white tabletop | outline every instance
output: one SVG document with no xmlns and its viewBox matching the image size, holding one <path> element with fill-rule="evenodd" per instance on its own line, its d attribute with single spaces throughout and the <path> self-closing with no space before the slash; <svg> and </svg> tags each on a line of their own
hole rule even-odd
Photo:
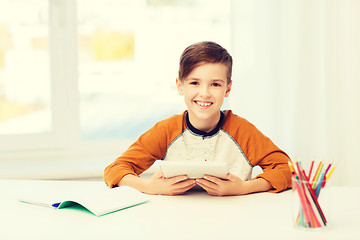
<svg viewBox="0 0 360 240">
<path fill-rule="evenodd" d="M 100 217 L 95 216 L 88 212 L 71 209 L 63 209 L 59 210 L 22 203 L 18 201 L 18 196 L 25 192 L 37 192 L 41 189 L 46 196 L 46 188 L 69 188 L 80 192 L 82 187 L 90 185 L 96 187 L 103 186 L 103 182 L 7 180 L 0 180 L 1 197 L 0 202 L 0 239 L 104 239 L 108 238 L 121 239 L 220 239 L 242 239 L 246 238 L 259 239 L 360 239 L 360 187 L 332 187 L 332 215 L 328 216 L 331 226 L 323 230 L 308 231 L 295 228 L 292 223 L 292 196 L 291 191 L 286 191 L 279 194 L 269 193 L 260 193 L 243 196 L 219 197 L 210 196 L 204 192 L 191 192 L 178 196 L 151 196 L 151 200 L 147 203 Z"/>
</svg>

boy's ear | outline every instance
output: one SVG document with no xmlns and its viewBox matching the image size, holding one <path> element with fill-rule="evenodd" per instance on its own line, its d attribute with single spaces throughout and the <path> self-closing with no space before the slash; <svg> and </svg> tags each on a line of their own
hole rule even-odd
<svg viewBox="0 0 360 240">
<path fill-rule="evenodd" d="M 183 96 L 181 95 L 183 95 L 182 87 L 182 83 L 180 79 L 178 78 L 176 78 L 176 84 L 179 95 Z"/>
<path fill-rule="evenodd" d="M 225 93 L 225 97 L 228 97 L 230 93 L 232 84 L 232 82 L 231 80 L 229 84 L 227 84 L 227 89 Z"/>
</svg>

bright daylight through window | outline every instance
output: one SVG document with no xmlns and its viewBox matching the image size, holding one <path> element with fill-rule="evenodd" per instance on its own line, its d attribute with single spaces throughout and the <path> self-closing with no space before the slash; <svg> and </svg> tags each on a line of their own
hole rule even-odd
<svg viewBox="0 0 360 240">
<path fill-rule="evenodd" d="M 82 136 L 86 139 L 109 138 L 133 138 L 148 129 L 159 120 L 180 112 L 185 109 L 182 99 L 178 96 L 175 87 L 175 79 L 177 75 L 178 61 L 182 48 L 196 41 L 209 40 L 219 41 L 226 46 L 230 46 L 230 9 L 229 2 L 224 1 L 220 4 L 216 1 L 177 1 L 167 0 L 105 1 L 107 4 L 97 1 L 82 0 L 78 2 L 79 64 L 80 75 L 79 80 L 81 103 L 80 107 L 81 115 Z"/>
<path fill-rule="evenodd" d="M 43 133 L 51 131 L 51 116 L 49 66 L 48 13 L 48 6 L 47 1 L 18 1 L 6 0 L 0 2 L 0 135 Z"/>
<path fill-rule="evenodd" d="M 81 0 L 48 1 L 27 0 L 3 0 L 0 4 L 0 138 L 11 136 L 27 137 L 26 142 L 32 142 L 31 138 L 45 133 L 62 135 L 55 142 L 71 142 L 74 137 L 79 137 L 75 142 L 85 143 L 91 140 L 105 140 L 134 139 L 158 121 L 185 110 L 185 105 L 176 90 L 175 81 L 178 69 L 178 61 L 182 50 L 187 46 L 198 41 L 209 40 L 218 42 L 231 51 L 231 21 L 230 13 L 231 1 L 203 0 Z M 75 84 L 80 91 L 67 95 L 65 82 Z M 68 103 L 77 107 L 67 112 Z M 74 61 L 78 60 L 78 64 L 69 64 Z"/>
</svg>

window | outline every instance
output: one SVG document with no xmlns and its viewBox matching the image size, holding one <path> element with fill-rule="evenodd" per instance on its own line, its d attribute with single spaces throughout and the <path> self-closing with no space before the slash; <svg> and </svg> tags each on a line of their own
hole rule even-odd
<svg viewBox="0 0 360 240">
<path fill-rule="evenodd" d="M 12 135 L 42 133 L 50 132 L 52 128 L 51 113 L 51 102 L 49 69 L 49 56 L 48 5 L 46 1 L 12 1 L 2 1 L 0 5 L 0 135 Z"/>
<path fill-rule="evenodd" d="M 159 1 L 149 0 L 121 1 L 115 0 L 102 2 L 98 1 L 78 0 L 79 72 L 79 77 L 81 129 L 81 136 L 85 139 L 134 138 L 149 128 L 158 121 L 174 114 L 179 113 L 185 109 L 182 99 L 178 96 L 175 86 L 179 58 L 182 50 L 188 45 L 196 41 L 209 40 L 218 41 L 228 46 L 230 45 L 230 13 L 229 2 L 224 1 L 220 4 L 215 1 Z"/>
<path fill-rule="evenodd" d="M 180 54 L 185 47 L 194 42 L 206 40 L 216 41 L 230 50 L 231 38 L 230 9 L 231 1 L 201 0 L 188 1 L 172 0 L 107 0 L 103 1 L 89 0 L 38 1 L 34 0 L 9 0 L 0 2 L 0 139 L 1 145 L 0 150 L 75 148 L 95 143 L 100 147 L 104 144 L 117 146 L 120 140 L 129 139 L 133 140 L 158 121 L 174 114 L 181 113 L 185 108 L 182 98 L 177 94 L 175 84 Z M 23 10 L 22 14 L 12 14 L 10 9 Z"/>
</svg>

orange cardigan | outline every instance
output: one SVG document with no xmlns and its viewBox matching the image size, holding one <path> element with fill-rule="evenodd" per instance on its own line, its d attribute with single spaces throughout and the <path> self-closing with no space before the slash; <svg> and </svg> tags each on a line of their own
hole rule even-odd
<svg viewBox="0 0 360 240">
<path fill-rule="evenodd" d="M 258 165 L 263 169 L 263 173 L 259 174 L 256 178 L 263 178 L 270 182 L 273 188 L 270 192 L 279 192 L 291 187 L 291 174 L 288 166 L 289 158 L 286 153 L 279 149 L 270 139 L 265 136 L 253 125 L 246 120 L 234 114 L 229 110 L 222 112 L 220 121 L 217 127 L 209 133 L 202 132 L 192 127 L 187 117 L 187 111 L 179 115 L 175 115 L 158 123 L 146 132 L 119 157 L 104 170 L 104 180 L 109 187 L 115 187 L 125 175 L 129 174 L 138 175 L 147 169 L 157 160 L 179 160 L 202 161 L 205 159 L 208 161 L 223 161 L 227 162 L 229 172 L 245 180 L 251 179 L 252 168 Z"/>
</svg>

